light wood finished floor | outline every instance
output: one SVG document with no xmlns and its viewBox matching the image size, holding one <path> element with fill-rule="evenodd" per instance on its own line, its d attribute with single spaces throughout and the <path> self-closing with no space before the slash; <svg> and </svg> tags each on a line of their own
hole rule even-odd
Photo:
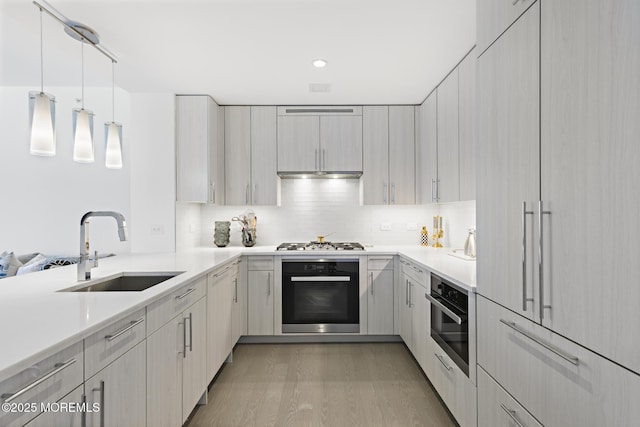
<svg viewBox="0 0 640 427">
<path fill-rule="evenodd" d="M 360 343 L 356 344 L 275 344 L 237 345 L 232 363 L 226 365 L 209 390 L 208 405 L 198 406 L 187 427 L 222 426 L 325 426 L 329 427 L 384 426 L 422 426 L 435 427 L 455 425 L 403 344 L 397 343 Z"/>
</svg>

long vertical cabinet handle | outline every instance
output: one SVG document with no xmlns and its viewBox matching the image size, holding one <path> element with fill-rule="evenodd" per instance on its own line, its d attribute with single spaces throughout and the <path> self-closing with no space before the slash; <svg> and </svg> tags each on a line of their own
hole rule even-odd
<svg viewBox="0 0 640 427">
<path fill-rule="evenodd" d="M 253 189 L 252 196 L 252 200 L 253 200 L 252 204 L 254 205 L 258 204 L 256 203 L 257 197 L 257 184 L 254 184 Z"/>
<path fill-rule="evenodd" d="M 249 203 L 249 195 L 250 185 L 248 184 L 246 184 L 245 189 L 245 205 L 248 205 Z"/>
<path fill-rule="evenodd" d="M 215 204 L 215 182 L 212 181 L 210 184 L 210 201 Z"/>
<path fill-rule="evenodd" d="M 391 204 L 395 204 L 395 183 L 391 183 Z"/>
<path fill-rule="evenodd" d="M 407 279 L 405 279 L 405 305 L 409 306 L 409 280 Z"/>
<path fill-rule="evenodd" d="M 408 295 L 409 303 L 409 307 L 410 309 L 413 305 L 412 300 L 412 289 L 414 285 L 410 282 L 409 283 L 409 290 Z"/>
<path fill-rule="evenodd" d="M 527 302 L 532 302 L 535 300 L 532 298 L 527 298 L 526 276 L 527 274 L 526 270 L 527 254 L 526 224 L 526 216 L 535 214 L 533 213 L 535 212 L 526 210 L 526 201 L 523 201 L 522 204 L 522 289 L 522 295 L 523 311 L 527 312 Z"/>
<path fill-rule="evenodd" d="M 189 318 L 189 351 L 192 352 L 193 350 L 193 319 L 192 312 L 190 312 L 189 315 L 188 320 Z"/>
<path fill-rule="evenodd" d="M 370 283 L 371 295 L 374 295 L 374 285 L 373 276 L 373 272 L 370 272 Z"/>
<path fill-rule="evenodd" d="M 271 294 L 271 272 L 268 272 L 267 289 L 267 296 L 269 297 Z"/>
<path fill-rule="evenodd" d="M 318 149 L 315 149 L 315 164 L 314 162 L 315 170 L 317 171 L 319 170 L 318 161 Z"/>
<path fill-rule="evenodd" d="M 86 419 L 87 411 L 85 410 L 81 412 L 81 427 L 86 427 L 87 423 L 86 424 Z M 86 393 L 85 395 L 83 392 L 81 401 L 84 407 L 88 407 L 86 405 L 87 400 L 86 397 Z"/>
<path fill-rule="evenodd" d="M 237 278 L 234 280 L 235 284 L 235 295 L 234 302 L 237 303 L 238 303 L 238 280 Z"/>
<path fill-rule="evenodd" d="M 182 324 L 183 334 L 183 349 L 182 351 L 183 359 L 186 358 L 186 320 L 187 319 L 183 318 L 182 322 L 179 323 Z"/>
<path fill-rule="evenodd" d="M 326 170 L 326 150 L 324 149 L 322 149 L 322 170 Z"/>
<path fill-rule="evenodd" d="M 386 181 L 383 184 L 383 203 L 386 204 L 387 204 L 387 201 L 388 185 Z"/>
<path fill-rule="evenodd" d="M 94 392 L 96 391 L 100 393 L 100 397 L 99 401 L 100 407 L 100 412 L 99 416 L 100 422 L 100 427 L 105 427 L 105 414 L 106 410 L 105 405 L 105 384 L 104 380 L 101 380 L 98 388 L 93 388 L 92 391 Z"/>
<path fill-rule="evenodd" d="M 524 427 L 524 426 L 519 420 L 516 415 L 516 411 L 508 409 L 505 405 L 501 403 L 500 406 L 502 409 L 511 419 L 518 427 Z M 518 0 L 516 0 L 517 3 Z"/>
<path fill-rule="evenodd" d="M 432 178 L 431 181 L 431 201 L 433 202 L 437 201 L 435 199 L 435 193 L 434 189 L 435 183 L 435 179 Z"/>
<path fill-rule="evenodd" d="M 439 178 L 436 178 L 435 181 L 436 193 L 435 191 L 436 197 L 436 202 L 439 202 L 440 198 L 439 193 L 439 182 L 440 182 Z"/>
<path fill-rule="evenodd" d="M 544 309 L 550 309 L 552 305 L 545 305 L 544 302 L 544 257 L 543 259 L 544 251 L 544 245 L 543 219 L 544 215 L 550 214 L 550 211 L 544 211 L 543 205 L 543 201 L 541 199 L 539 202 L 539 249 L 539 298 L 540 320 L 542 321 L 544 317 Z"/>
</svg>

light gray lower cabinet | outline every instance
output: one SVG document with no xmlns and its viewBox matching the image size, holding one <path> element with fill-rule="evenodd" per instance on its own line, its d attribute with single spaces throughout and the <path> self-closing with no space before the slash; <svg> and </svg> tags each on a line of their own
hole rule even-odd
<svg viewBox="0 0 640 427">
<path fill-rule="evenodd" d="M 394 331 L 394 256 L 370 256 L 368 259 L 368 271 L 367 322 L 368 334 L 372 335 L 376 334 L 381 335 L 392 335 Z"/>
<path fill-rule="evenodd" d="M 0 411 L 0 425 L 8 427 L 15 427 L 23 425 L 40 413 L 40 403 L 56 402 L 82 384 L 84 371 L 83 343 L 80 341 L 38 362 L 7 379 L 0 382 L 0 403 L 14 405 L 36 404 L 36 408 L 28 407 L 33 411 L 18 411 L 15 405 L 16 411 Z"/>
<path fill-rule="evenodd" d="M 149 426 L 181 426 L 205 392 L 208 384 L 207 373 L 207 320 L 206 279 L 202 278 L 185 285 L 166 297 L 147 306 L 147 362 L 146 367 L 147 401 L 147 422 Z"/>
<path fill-rule="evenodd" d="M 146 343 L 142 341 L 89 379 L 85 381 L 85 388 L 86 402 L 90 407 L 96 403 L 100 405 L 100 411 L 88 413 L 86 417 L 86 427 L 121 426 L 146 426 L 146 373 L 145 369 L 146 361 Z"/>
<path fill-rule="evenodd" d="M 477 304 L 478 334 L 478 364 L 525 409 L 542 424 L 549 427 L 558 426 L 625 426 L 636 425 L 640 415 L 640 407 L 637 403 L 640 392 L 640 376 L 624 368 L 485 298 L 478 296 Z M 479 397 L 485 393 L 485 386 L 482 382 L 478 391 Z"/>
<path fill-rule="evenodd" d="M 207 282 L 207 380 L 211 381 L 217 372 L 231 352 L 233 347 L 232 338 L 232 306 L 235 294 L 234 289 L 235 285 L 232 278 L 232 269 L 236 268 L 235 262 L 208 275 Z"/>
<path fill-rule="evenodd" d="M 79 386 L 70 393 L 57 402 L 46 402 L 47 404 L 54 403 L 47 406 L 51 409 L 42 413 L 26 425 L 26 427 L 50 427 L 54 426 L 67 427 L 85 427 L 85 419 L 83 423 L 83 417 L 86 417 L 80 409 L 65 409 L 63 405 L 78 405 L 74 408 L 82 407 L 80 405 L 87 404 L 84 401 L 84 386 Z M 88 413 L 99 408 L 93 408 L 89 407 Z M 71 406 L 66 407 L 70 408 Z"/>
<path fill-rule="evenodd" d="M 231 324 L 232 328 L 232 345 L 236 344 L 241 336 L 247 335 L 247 279 L 247 266 L 246 257 L 242 257 L 237 262 L 236 268 L 231 270 L 231 279 L 233 286 L 233 291 L 232 320 Z"/>
<path fill-rule="evenodd" d="M 248 258 L 247 303 L 248 324 L 247 331 L 248 335 L 274 335 L 274 256 L 254 256 Z"/>
</svg>

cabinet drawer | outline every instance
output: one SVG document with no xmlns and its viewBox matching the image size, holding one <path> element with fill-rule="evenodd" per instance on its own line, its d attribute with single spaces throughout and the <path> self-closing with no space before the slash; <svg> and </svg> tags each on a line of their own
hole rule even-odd
<svg viewBox="0 0 640 427">
<path fill-rule="evenodd" d="M 481 368 L 478 371 L 478 427 L 511 427 L 515 425 L 519 425 L 523 427 L 543 427 L 539 422 L 514 399 L 497 383 Z"/>
<path fill-rule="evenodd" d="M 368 270 L 393 270 L 394 268 L 393 261 L 394 263 L 394 256 L 368 256 Z"/>
<path fill-rule="evenodd" d="M 429 279 L 429 272 L 425 268 L 414 263 L 410 262 L 405 259 L 401 258 L 400 262 L 401 264 L 401 273 L 405 274 L 411 278 L 415 282 L 426 288 L 428 287 Z"/>
<path fill-rule="evenodd" d="M 146 335 L 145 314 L 145 309 L 137 311 L 137 312 L 117 321 L 97 332 L 85 339 L 85 375 L 87 378 L 93 375 L 105 367 L 144 339 Z"/>
<path fill-rule="evenodd" d="M 63 411 L 65 410 L 54 411 L 59 407 L 54 405 L 51 411 L 43 413 L 28 423 L 25 427 L 49 427 L 53 426 L 76 427 L 84 427 L 82 420 L 82 412 L 78 411 Z M 58 401 L 58 403 L 72 404 L 76 404 L 80 405 L 83 401 L 84 390 L 84 386 L 79 386 L 70 393 Z M 89 410 L 93 410 L 93 408 L 89 408 Z"/>
<path fill-rule="evenodd" d="M 478 364 L 483 368 L 512 396 L 545 426 L 565 426 L 569 425 L 592 426 L 615 425 L 634 425 L 640 417 L 640 405 L 633 403 L 638 399 L 629 396 L 640 397 L 640 376 L 625 369 L 578 345 L 482 297 L 478 297 Z"/>
<path fill-rule="evenodd" d="M 477 48 L 476 52 L 479 56 L 521 15 L 532 5 L 534 4 L 536 0 L 477 0 Z"/>
<path fill-rule="evenodd" d="M 152 333 L 171 320 L 176 315 L 182 312 L 198 300 L 206 295 L 206 277 L 202 277 L 181 287 L 167 296 L 147 306 L 147 336 Z"/>
<path fill-rule="evenodd" d="M 41 361 L 0 383 L 0 403 L 16 404 L 16 411 L 0 411 L 0 425 L 7 427 L 20 426 L 26 423 L 40 413 L 40 403 L 51 403 L 56 402 L 66 395 L 83 382 L 83 346 L 81 341 Z M 36 404 L 27 408 L 34 411 L 23 410 L 23 404 Z"/>
<path fill-rule="evenodd" d="M 248 259 L 248 270 L 256 271 L 263 270 L 274 270 L 274 256 L 249 256 Z"/>
</svg>

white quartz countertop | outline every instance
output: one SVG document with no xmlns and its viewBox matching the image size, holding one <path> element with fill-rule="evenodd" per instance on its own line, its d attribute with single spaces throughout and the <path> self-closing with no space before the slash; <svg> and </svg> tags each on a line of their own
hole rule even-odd
<svg viewBox="0 0 640 427">
<path fill-rule="evenodd" d="M 446 254 L 451 250 L 408 246 L 368 246 L 364 252 L 341 252 L 331 251 L 299 253 L 277 252 L 273 246 L 213 248 L 198 248 L 176 253 L 144 254 L 129 254 L 101 259 L 100 266 L 92 270 L 93 280 L 123 272 L 161 272 L 180 271 L 184 273 L 141 292 L 57 292 L 77 285 L 77 265 L 72 265 L 0 280 L 0 323 L 3 327 L 0 342 L 0 382 L 55 352 L 83 339 L 121 317 L 126 316 L 162 297 L 189 281 L 196 279 L 242 255 L 358 255 L 390 254 L 400 255 L 412 261 L 470 291 L 475 289 L 475 262 L 458 259 Z"/>
</svg>

